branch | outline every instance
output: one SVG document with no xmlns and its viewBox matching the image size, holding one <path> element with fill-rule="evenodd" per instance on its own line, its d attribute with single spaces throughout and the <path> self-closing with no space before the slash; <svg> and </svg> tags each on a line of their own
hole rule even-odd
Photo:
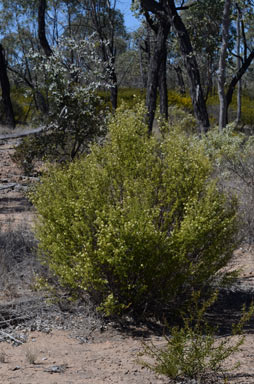
<svg viewBox="0 0 254 384">
<path fill-rule="evenodd" d="M 163 6 L 162 8 L 161 4 L 160 4 L 153 0 L 141 0 L 141 8 L 142 8 L 147 11 L 152 13 L 157 14 L 163 11 Z"/>
<path fill-rule="evenodd" d="M 23 75 L 18 71 L 14 69 L 9 66 L 7 66 L 7 69 L 19 76 L 21 79 L 22 77 L 23 82 L 24 80 L 30 88 L 33 89 L 35 88 L 33 84 L 26 78 L 27 77 Z"/>
<path fill-rule="evenodd" d="M 194 6 L 198 5 L 198 1 L 192 3 L 188 5 L 184 5 L 186 6 L 182 5 L 184 4 L 184 2 L 183 0 L 181 6 L 177 7 L 176 6 L 176 10 L 187 10 Z"/>
<path fill-rule="evenodd" d="M 151 29 L 157 34 L 158 30 L 158 27 L 152 19 L 149 14 L 147 10 L 145 10 L 144 13 L 146 20 Z"/>
<path fill-rule="evenodd" d="M 229 48 L 228 49 L 229 53 L 233 56 L 241 60 L 242 64 L 244 64 L 242 63 L 246 60 L 244 59 L 240 56 L 236 54 Z"/>
</svg>

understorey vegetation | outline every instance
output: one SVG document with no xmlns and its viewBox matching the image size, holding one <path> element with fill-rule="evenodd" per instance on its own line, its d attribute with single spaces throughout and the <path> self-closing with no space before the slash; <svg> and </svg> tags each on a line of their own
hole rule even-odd
<svg viewBox="0 0 254 384">
<path fill-rule="evenodd" d="M 103 145 L 94 144 L 86 156 L 64 167 L 50 166 L 31 198 L 39 216 L 36 232 L 42 259 L 63 284 L 70 287 L 72 291 L 86 290 L 93 296 L 99 307 L 108 315 L 132 312 L 159 314 L 158 308 L 164 310 L 184 302 L 192 289 L 208 288 L 213 282 L 219 270 L 227 264 L 237 243 L 236 233 L 238 225 L 236 201 L 220 191 L 216 180 L 212 178 L 213 166 L 205 152 L 205 147 L 199 139 L 185 134 L 175 127 L 161 141 L 147 134 L 147 128 L 144 118 L 144 107 L 140 105 L 130 111 L 123 105 L 110 120 L 107 138 Z"/>
<path fill-rule="evenodd" d="M 146 346 L 145 351 L 156 362 L 146 365 L 174 381 L 189 380 L 207 384 L 213 375 L 218 379 L 225 360 L 241 346 L 242 338 L 234 344 L 218 342 L 216 331 L 206 321 L 207 312 L 217 298 L 213 291 L 231 283 L 236 274 L 226 272 L 234 251 L 241 243 L 253 244 L 254 227 L 253 72 L 253 2 L 244 0 L 234 3 L 230 0 L 170 1 L 165 0 L 133 1 L 132 8 L 143 22 L 135 32 L 128 33 L 124 24 L 124 18 L 115 1 L 80 0 L 75 2 L 39 0 L 35 2 L 5 0 L 0 15 L 2 22 L 0 49 L 0 83 L 2 94 L 0 102 L 0 120 L 11 129 L 17 124 L 41 125 L 36 135 L 28 135 L 19 142 L 12 157 L 28 176 L 39 176 L 39 181 L 32 186 L 29 196 L 37 215 L 34 229 L 40 262 L 45 266 L 43 275 L 37 279 L 52 292 L 61 289 L 67 293 L 67 302 L 82 297 L 89 298 L 103 316 L 116 319 L 130 317 L 140 320 L 166 321 L 170 335 L 166 337 L 166 349 Z M 240 331 L 253 312 L 252 306 L 245 310 L 236 331 Z M 2 256 L 2 263 L 9 274 L 9 257 Z M 2 235 L 1 239 L 5 249 L 9 239 Z M 167 323 L 168 319 L 178 323 L 175 328 Z M 29 256 L 31 249 L 24 248 Z"/>
</svg>

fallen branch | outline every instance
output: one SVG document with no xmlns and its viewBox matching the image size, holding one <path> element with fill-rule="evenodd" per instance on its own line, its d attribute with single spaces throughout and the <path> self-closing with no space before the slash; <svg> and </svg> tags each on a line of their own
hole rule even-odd
<svg viewBox="0 0 254 384">
<path fill-rule="evenodd" d="M 5 337 L 10 339 L 15 342 L 15 343 L 19 345 L 23 344 L 23 342 L 15 338 L 11 335 L 3 331 L 0 331 L 0 335 L 1 334 Z"/>
<path fill-rule="evenodd" d="M 27 136 L 38 133 L 42 132 L 46 127 L 44 126 L 29 130 L 28 130 L 18 133 L 8 134 L 4 135 L 0 135 L 0 140 L 4 140 L 18 138 Z"/>
</svg>

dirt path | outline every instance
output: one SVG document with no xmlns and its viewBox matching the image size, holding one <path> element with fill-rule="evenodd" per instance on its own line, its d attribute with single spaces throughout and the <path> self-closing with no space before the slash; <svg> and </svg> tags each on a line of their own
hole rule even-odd
<svg viewBox="0 0 254 384">
<path fill-rule="evenodd" d="M 161 384 L 170 382 L 166 377 L 157 376 L 137 363 L 137 355 L 142 349 L 142 344 L 144 333 L 137 329 L 133 332 L 116 330 L 113 325 L 108 324 L 105 328 L 99 326 L 91 328 L 88 335 L 86 327 L 82 328 L 82 322 L 86 323 L 89 319 L 84 317 L 76 319 L 74 315 L 64 314 L 65 324 L 69 323 L 69 327 L 62 326 L 63 322 L 60 314 L 56 312 L 49 318 L 54 320 L 48 328 L 43 328 L 44 332 L 30 331 L 33 327 L 30 322 L 28 327 L 21 324 L 12 326 L 13 336 L 18 329 L 23 329 L 25 343 L 21 342 L 19 346 L 15 346 L 11 340 L 0 343 L 0 384 L 117 384 L 123 383 L 130 384 Z M 10 156 L 18 139 L 10 139 L 0 146 L 0 187 L 5 185 L 9 188 L 0 189 L 0 231 L 6 231 L 24 224 L 31 225 L 34 215 L 30 205 L 24 196 L 24 190 L 28 183 L 27 179 L 11 160 Z M 240 307 L 247 294 L 249 301 L 254 291 L 254 250 L 246 247 L 237 251 L 230 267 L 231 269 L 242 267 L 242 277 L 234 289 L 239 290 L 238 303 Z M 230 379 L 230 383 L 240 384 L 245 383 L 254 383 L 254 324 L 250 324 L 244 345 L 236 356 L 227 363 L 230 364 L 241 360 L 241 366 Z M 146 340 L 159 345 L 164 343 L 164 338 L 148 332 Z M 226 311 L 231 316 L 230 308 L 236 304 L 235 295 L 228 299 L 228 308 L 224 308 L 225 312 L 221 313 L 222 317 L 226 316 Z M 0 299 L 0 305 L 12 300 L 1 292 Z M 36 294 L 26 285 L 25 294 L 32 297 Z M 74 331 L 79 323 L 78 337 L 73 337 L 72 322 Z M 41 313 L 39 309 L 34 322 L 40 321 Z M 23 299 L 20 293 L 19 300 Z"/>
</svg>

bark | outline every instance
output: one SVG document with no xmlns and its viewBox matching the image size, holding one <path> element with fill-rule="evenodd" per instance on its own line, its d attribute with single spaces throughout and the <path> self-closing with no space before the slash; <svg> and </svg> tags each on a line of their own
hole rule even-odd
<svg viewBox="0 0 254 384">
<path fill-rule="evenodd" d="M 186 94 L 185 85 L 182 72 L 182 68 L 178 65 L 174 66 L 174 69 L 176 73 L 177 77 L 178 85 L 180 94 L 183 95 L 185 95 Z"/>
<path fill-rule="evenodd" d="M 179 42 L 181 53 L 183 57 L 185 66 L 187 71 L 190 82 L 190 89 L 194 113 L 198 123 L 200 133 L 208 130 L 210 125 L 206 106 L 204 98 L 200 79 L 200 75 L 198 66 L 193 50 L 188 32 L 183 22 L 176 9 L 174 0 L 168 0 L 168 7 L 169 15 L 171 23 L 174 28 Z"/>
<path fill-rule="evenodd" d="M 227 102 L 224 87 L 225 87 L 226 73 L 226 58 L 228 45 L 229 35 L 230 16 L 231 4 L 231 0 L 225 0 L 223 15 L 222 34 L 222 42 L 219 61 L 218 80 L 218 91 L 220 103 L 219 120 L 219 129 L 222 130 L 226 126 L 227 120 Z"/>
<path fill-rule="evenodd" d="M 148 12 L 151 12 L 161 20 L 162 16 L 166 17 L 170 22 L 170 23 L 175 30 L 179 43 L 181 52 L 190 82 L 190 87 L 191 95 L 195 116 L 197 120 L 199 128 L 199 132 L 206 132 L 210 125 L 202 88 L 201 86 L 200 75 L 198 65 L 196 60 L 188 33 L 182 20 L 177 11 L 179 9 L 188 9 L 191 5 L 186 7 L 182 6 L 177 9 L 174 0 L 168 0 L 166 1 L 162 0 L 158 2 L 154 0 L 141 0 L 141 7 Z"/>
<path fill-rule="evenodd" d="M 11 100 L 10 95 L 10 85 L 8 76 L 7 71 L 7 64 L 5 58 L 4 49 L 1 43 L 0 46 L 0 80 L 2 92 L 2 97 L 4 109 L 5 117 L 5 121 L 6 125 L 11 126 L 9 127 L 15 128 L 15 121 L 13 109 Z"/>
<path fill-rule="evenodd" d="M 45 22 L 46 5 L 46 0 L 39 0 L 38 13 L 38 35 L 40 43 L 41 46 L 44 51 L 44 52 L 47 57 L 51 56 L 52 52 L 52 51 L 49 45 L 47 38 L 46 39 Z"/>
<path fill-rule="evenodd" d="M 210 56 L 208 58 L 207 68 L 206 79 L 205 84 L 206 82 L 205 93 L 205 100 L 206 102 L 210 94 L 212 94 L 213 80 L 212 60 Z"/>
<path fill-rule="evenodd" d="M 158 79 L 159 90 L 160 100 L 160 113 L 167 121 L 168 119 L 168 96 L 167 87 L 166 70 L 167 56 L 166 41 L 165 43 L 165 48 L 163 51 L 163 56 L 159 70 Z"/>
<path fill-rule="evenodd" d="M 167 54 L 166 49 L 166 40 L 168 36 L 170 29 L 170 24 L 166 21 L 161 20 L 159 24 L 158 29 L 156 35 L 156 45 L 151 55 L 150 59 L 148 76 L 147 85 L 147 90 L 146 103 L 148 111 L 148 129 L 150 134 L 152 131 L 153 123 L 156 109 L 157 91 L 158 85 L 159 87 L 161 96 L 160 109 L 167 120 L 168 115 L 167 98 L 166 73 L 166 58 Z"/>
<path fill-rule="evenodd" d="M 240 56 L 241 52 L 240 53 L 241 35 L 241 11 L 239 7 L 237 10 L 237 45 L 236 49 L 237 59 L 237 70 L 239 71 L 241 67 L 241 60 Z M 242 83 L 241 78 L 238 83 L 237 94 L 237 114 L 236 123 L 239 124 L 241 120 L 241 97 L 242 87 Z"/>
<path fill-rule="evenodd" d="M 117 77 L 114 69 L 113 71 L 111 67 L 111 69 L 110 80 L 112 84 L 112 86 L 110 88 L 110 98 L 113 110 L 116 110 L 117 107 L 118 93 Z"/>
</svg>

